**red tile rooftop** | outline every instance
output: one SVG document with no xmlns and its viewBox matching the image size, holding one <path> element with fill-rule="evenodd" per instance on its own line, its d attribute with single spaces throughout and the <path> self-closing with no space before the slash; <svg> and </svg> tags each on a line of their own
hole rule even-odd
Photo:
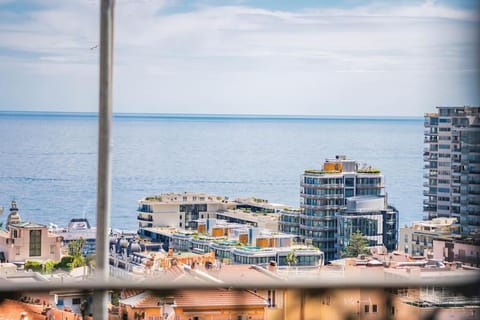
<svg viewBox="0 0 480 320">
<path fill-rule="evenodd" d="M 270 275 L 271 273 L 265 269 L 261 269 L 263 268 L 249 265 L 224 265 L 220 269 L 209 271 L 208 270 L 208 274 L 226 283 L 240 283 L 245 282 L 252 283 L 270 283 L 273 281 L 278 281 L 278 277 L 274 274 Z"/>
<path fill-rule="evenodd" d="M 20 319 L 20 316 L 23 312 L 29 320 L 45 320 L 46 316 L 42 314 L 43 309 L 43 305 L 26 303 L 14 300 L 8 299 L 4 299 L 0 304 L 0 319 L 14 319 L 12 320 Z M 55 319 L 75 319 L 76 317 L 80 318 L 80 316 L 70 312 L 62 311 L 64 310 L 53 309 Z M 92 319 L 91 317 L 87 317 L 88 320 Z"/>
<path fill-rule="evenodd" d="M 199 292 L 194 290 L 183 290 L 175 292 L 175 302 L 176 306 L 185 308 L 186 307 L 197 307 L 212 306 L 216 307 L 229 306 L 227 307 L 236 306 L 266 306 L 267 302 L 261 297 L 250 291 L 246 290 L 213 289 L 204 289 Z"/>
<path fill-rule="evenodd" d="M 266 306 L 267 302 L 263 298 L 252 292 L 247 290 L 213 289 L 203 289 L 199 290 L 182 290 L 172 291 L 170 297 L 174 298 L 175 306 L 180 308 L 191 307 L 215 307 L 250 306 Z M 146 291 L 121 301 L 122 304 L 127 304 L 134 308 L 155 308 L 162 305 L 165 299 L 164 295 L 158 295 L 153 292 Z"/>
</svg>

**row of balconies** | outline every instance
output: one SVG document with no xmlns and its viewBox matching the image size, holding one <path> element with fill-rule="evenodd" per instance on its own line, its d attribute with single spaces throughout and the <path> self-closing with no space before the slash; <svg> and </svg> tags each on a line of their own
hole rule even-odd
<svg viewBox="0 0 480 320">
<path fill-rule="evenodd" d="M 306 187 L 320 189 L 328 189 L 341 188 L 345 187 L 343 183 L 339 184 L 316 184 L 301 182 L 300 185 L 302 187 Z"/>
</svg>

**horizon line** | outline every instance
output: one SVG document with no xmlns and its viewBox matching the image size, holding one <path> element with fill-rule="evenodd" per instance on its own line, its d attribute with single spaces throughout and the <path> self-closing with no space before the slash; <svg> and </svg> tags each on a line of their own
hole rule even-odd
<svg viewBox="0 0 480 320">
<path fill-rule="evenodd" d="M 126 112 L 115 112 L 111 115 L 115 118 L 168 118 L 173 119 L 177 118 L 218 119 L 266 119 L 279 120 L 283 119 L 288 120 L 323 120 L 321 119 L 330 120 L 423 120 L 423 116 L 401 116 L 395 115 L 391 116 L 383 115 L 319 115 L 287 114 L 244 114 L 200 113 L 154 113 L 142 112 L 138 113 Z M 98 117 L 98 112 L 58 111 L 16 111 L 12 110 L 0 111 L 0 116 L 62 116 L 85 117 Z"/>
</svg>

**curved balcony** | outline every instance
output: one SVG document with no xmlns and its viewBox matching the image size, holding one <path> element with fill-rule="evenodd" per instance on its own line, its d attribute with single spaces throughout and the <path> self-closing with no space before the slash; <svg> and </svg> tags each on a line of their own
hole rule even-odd
<svg viewBox="0 0 480 320">
<path fill-rule="evenodd" d="M 358 189 L 363 189 L 378 188 L 376 189 L 384 188 L 384 184 L 380 183 L 370 184 L 358 184 L 357 182 L 356 187 Z"/>
<path fill-rule="evenodd" d="M 320 194 L 322 195 L 316 194 L 308 194 L 301 191 L 300 193 L 302 198 L 317 199 L 337 199 L 342 198 L 345 196 L 342 194 Z"/>
<path fill-rule="evenodd" d="M 140 214 L 137 216 L 137 220 L 144 221 L 151 221 L 149 222 L 153 221 L 153 217 L 151 216 L 145 216 Z"/>
<path fill-rule="evenodd" d="M 301 208 L 312 209 L 329 209 L 338 210 L 342 207 L 344 206 L 340 205 L 315 205 L 301 204 L 300 206 Z"/>
<path fill-rule="evenodd" d="M 323 232 L 332 231 L 336 231 L 337 229 L 336 227 L 322 226 L 314 226 L 300 225 L 300 230 L 320 231 Z"/>
<path fill-rule="evenodd" d="M 326 221 L 334 220 L 337 218 L 334 216 L 321 216 L 307 215 L 303 214 L 299 216 L 303 219 L 309 220 Z"/>
<path fill-rule="evenodd" d="M 282 221 L 280 220 L 278 221 L 279 225 L 285 225 L 294 226 L 299 225 L 299 224 L 298 220 L 297 222 L 287 221 Z"/>
<path fill-rule="evenodd" d="M 423 193 L 424 196 L 428 196 L 431 195 L 436 196 L 437 194 L 437 192 L 434 192 L 430 190 L 424 190 Z"/>
<path fill-rule="evenodd" d="M 426 199 L 427 200 L 423 200 L 423 204 L 427 206 L 436 205 L 437 203 L 437 201 L 436 200 L 432 200 Z"/>
</svg>

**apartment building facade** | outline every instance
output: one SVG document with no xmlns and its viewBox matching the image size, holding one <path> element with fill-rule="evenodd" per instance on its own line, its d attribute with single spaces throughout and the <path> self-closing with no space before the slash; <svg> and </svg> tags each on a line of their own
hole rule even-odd
<svg viewBox="0 0 480 320">
<path fill-rule="evenodd" d="M 140 228 L 162 227 L 191 228 L 196 228 L 196 220 L 200 219 L 215 218 L 218 211 L 224 211 L 230 208 L 235 208 L 235 204 L 224 197 L 202 193 L 197 193 L 185 192 L 183 193 L 166 193 L 155 196 L 145 197 L 139 201 L 137 220 Z"/>
<path fill-rule="evenodd" d="M 374 196 L 384 195 L 384 177 L 378 169 L 365 166 L 361 167 L 357 161 L 348 159 L 344 156 L 336 156 L 335 158 L 326 160 L 321 170 L 305 170 L 301 177 L 301 184 L 300 201 L 301 212 L 299 216 L 299 236 L 303 241 L 308 240 L 315 246 L 325 253 L 325 262 L 337 258 L 337 221 L 336 214 L 346 206 L 346 198 L 365 195 Z"/>
<path fill-rule="evenodd" d="M 459 234 L 460 227 L 456 218 L 435 218 L 427 221 L 416 221 L 411 226 L 407 226 L 400 228 L 399 244 L 398 249 L 401 252 L 414 256 L 426 256 L 433 253 L 433 245 L 434 239 L 444 236 L 449 236 L 453 234 Z"/>
<path fill-rule="evenodd" d="M 438 217 L 458 217 L 462 226 L 462 232 L 466 234 L 480 227 L 480 201 L 478 200 L 480 192 L 480 123 L 479 119 L 480 107 L 463 106 L 465 107 L 437 107 L 437 112 L 425 114 L 424 151 L 425 172 L 424 195 L 424 215 L 426 219 Z"/>
</svg>

